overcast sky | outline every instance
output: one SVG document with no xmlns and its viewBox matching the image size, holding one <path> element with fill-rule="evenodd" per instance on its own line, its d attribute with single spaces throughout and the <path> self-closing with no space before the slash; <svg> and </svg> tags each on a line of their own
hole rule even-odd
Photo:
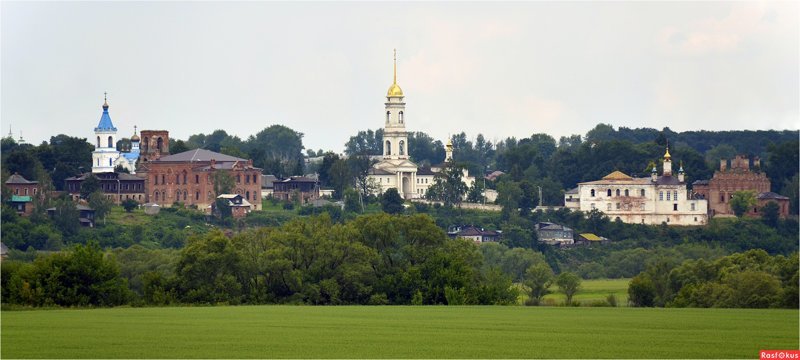
<svg viewBox="0 0 800 360">
<path fill-rule="evenodd" d="M 357 131 L 382 127 L 386 92 L 392 81 L 392 48 L 398 50 L 398 82 L 406 96 L 406 122 L 409 131 L 423 131 L 440 140 L 464 130 L 471 139 L 481 132 L 490 140 L 543 132 L 556 137 L 585 133 L 600 122 L 615 126 L 669 128 L 674 130 L 797 129 L 800 125 L 799 4 L 790 2 L 650 2 L 407 3 L 139 2 L 21 3 L 2 1 L 0 5 L 0 113 L 3 136 L 11 130 L 35 145 L 59 133 L 88 138 L 100 119 L 104 91 L 108 91 L 111 117 L 121 136 L 130 136 L 134 129 L 169 129 L 171 138 L 186 139 L 192 134 L 222 129 L 243 139 L 272 124 L 281 124 L 303 133 L 306 148 L 342 151 L 345 141 Z"/>
</svg>

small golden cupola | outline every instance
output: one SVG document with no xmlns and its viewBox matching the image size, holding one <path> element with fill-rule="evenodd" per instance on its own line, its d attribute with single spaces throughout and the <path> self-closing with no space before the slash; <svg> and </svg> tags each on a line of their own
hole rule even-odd
<svg viewBox="0 0 800 360">
<path fill-rule="evenodd" d="M 397 83 L 397 79 L 396 52 L 396 48 L 394 51 L 394 78 L 393 83 L 390 87 L 387 92 L 387 97 L 404 97 L 403 92 L 402 90 Z"/>
</svg>

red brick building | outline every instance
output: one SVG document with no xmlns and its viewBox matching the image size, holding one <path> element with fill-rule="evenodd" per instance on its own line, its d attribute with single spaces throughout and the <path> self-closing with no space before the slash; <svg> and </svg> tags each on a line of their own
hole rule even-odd
<svg viewBox="0 0 800 360">
<path fill-rule="evenodd" d="M 755 157 L 752 161 L 752 167 L 749 159 L 742 155 L 738 155 L 728 164 L 728 160 L 724 159 L 720 160 L 720 168 L 710 180 L 698 180 L 693 183 L 693 191 L 708 200 L 709 216 L 724 215 L 734 215 L 729 202 L 735 192 L 740 191 L 752 191 L 757 195 L 769 192 L 771 184 L 765 173 L 761 170 L 759 157 Z"/>
<path fill-rule="evenodd" d="M 141 134 L 140 152 L 139 159 L 142 163 L 158 159 L 163 156 L 166 156 L 170 154 L 169 145 L 169 135 L 167 130 L 143 130 L 139 133 Z"/>
<path fill-rule="evenodd" d="M 144 176 L 146 180 L 147 201 L 164 206 L 170 206 L 174 203 L 179 202 L 185 205 L 194 206 L 203 211 L 209 211 L 217 196 L 214 192 L 214 174 L 219 171 L 229 171 L 234 180 L 234 186 L 231 193 L 240 195 L 246 200 L 253 204 L 253 210 L 261 210 L 261 169 L 252 166 L 252 160 L 244 159 L 202 149 L 196 149 L 177 154 L 164 156 L 141 163 L 137 174 Z"/>
<path fill-rule="evenodd" d="M 10 204 L 21 216 L 29 215 L 33 209 L 33 197 L 39 192 L 39 186 L 37 181 L 30 181 L 16 173 L 8 178 L 5 183 L 6 187 L 11 191 L 11 199 Z"/>
</svg>

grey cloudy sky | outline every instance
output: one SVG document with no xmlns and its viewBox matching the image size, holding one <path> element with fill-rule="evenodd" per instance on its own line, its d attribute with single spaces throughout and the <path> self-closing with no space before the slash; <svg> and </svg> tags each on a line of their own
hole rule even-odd
<svg viewBox="0 0 800 360">
<path fill-rule="evenodd" d="M 133 129 L 168 129 L 172 138 L 186 139 L 192 134 L 222 129 L 244 138 L 272 124 L 283 124 L 303 133 L 306 147 L 341 151 L 348 137 L 360 130 L 382 127 L 385 95 L 392 80 L 392 48 L 398 48 L 398 82 L 406 94 L 408 130 L 425 132 L 439 139 L 464 130 L 470 138 L 482 132 L 488 140 L 542 132 L 555 136 L 583 134 L 601 122 L 616 126 L 662 128 L 668 125 L 672 130 L 795 129 L 800 128 L 799 5 L 793 2 L 609 2 L 437 3 L 113 2 L 39 3 L 2 1 L 0 5 L 0 113 L 3 136 L 11 129 L 36 144 L 60 133 L 89 138 L 100 117 L 103 92 L 108 90 L 113 122 L 123 136 L 129 136 Z"/>
</svg>

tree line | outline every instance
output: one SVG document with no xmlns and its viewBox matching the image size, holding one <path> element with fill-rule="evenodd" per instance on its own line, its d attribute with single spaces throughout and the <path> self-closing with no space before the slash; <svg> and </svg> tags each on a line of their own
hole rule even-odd
<svg viewBox="0 0 800 360">
<path fill-rule="evenodd" d="M 268 303 L 329 304 L 507 304 L 516 302 L 517 292 L 512 286 L 512 277 L 504 273 L 498 265 L 486 266 L 480 248 L 466 240 L 451 240 L 427 215 L 395 216 L 378 214 L 362 216 L 343 224 L 335 224 L 326 215 L 294 220 L 279 227 L 249 229 L 236 234 L 227 234 L 217 230 L 189 237 L 185 246 L 179 250 L 149 251 L 137 246 L 119 250 L 106 256 L 96 242 L 74 246 L 71 250 L 38 257 L 32 262 L 3 261 L 2 266 L 2 296 L 6 303 L 36 306 L 110 306 L 130 303 L 156 305 L 184 303 L 199 304 L 264 304 Z M 523 259 L 524 264 L 541 261 L 531 251 L 519 249 L 514 259 Z M 507 248 L 494 255 L 499 263 L 505 261 Z"/>
</svg>

